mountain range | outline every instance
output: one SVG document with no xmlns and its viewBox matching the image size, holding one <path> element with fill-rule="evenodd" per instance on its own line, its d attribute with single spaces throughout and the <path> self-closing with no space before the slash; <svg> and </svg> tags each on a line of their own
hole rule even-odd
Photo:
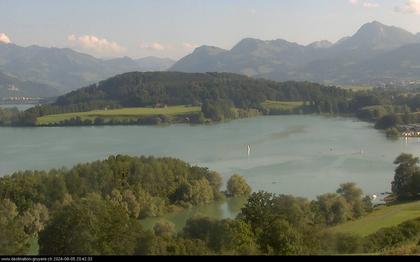
<svg viewBox="0 0 420 262">
<path fill-rule="evenodd" d="M 254 77 L 263 78 L 280 81 L 295 80 L 313 81 L 330 84 L 384 84 L 394 81 L 411 81 L 420 80 L 420 34 L 414 34 L 398 27 L 390 26 L 375 21 L 364 25 L 352 36 L 343 38 L 335 43 L 323 40 L 305 46 L 282 39 L 267 41 L 251 38 L 243 39 L 231 49 L 227 50 L 211 46 L 202 46 L 195 49 L 193 53 L 182 58 L 170 68 L 171 71 L 192 72 L 229 72 L 243 74 Z"/>
<path fill-rule="evenodd" d="M 58 90 L 48 85 L 40 83 L 29 81 L 23 81 L 14 77 L 5 74 L 0 72 L 0 98 L 21 97 L 30 97 L 34 98 L 43 97 L 53 97 L 59 95 L 60 93 Z"/>
<path fill-rule="evenodd" d="M 37 46 L 22 47 L 14 44 L 0 44 L 0 96 L 11 93 L 5 91 L 12 83 L 19 91 L 19 95 L 28 96 L 46 97 L 55 94 L 62 94 L 99 81 L 104 80 L 114 75 L 131 71 L 162 71 L 168 69 L 174 62 L 173 60 L 164 58 L 148 57 L 135 60 L 128 57 L 119 58 L 104 60 L 66 48 L 49 48 Z"/>
<path fill-rule="evenodd" d="M 37 46 L 22 47 L 14 44 L 0 44 L 0 97 L 16 95 L 22 96 L 43 97 L 56 96 L 125 72 L 140 71 L 172 71 L 202 73 L 207 72 L 226 72 L 279 81 L 312 81 L 324 84 L 359 84 L 382 85 L 390 83 L 420 82 L 420 34 L 414 34 L 398 27 L 390 26 L 376 21 L 363 25 L 354 35 L 343 38 L 335 43 L 324 40 L 315 42 L 308 45 L 302 45 L 281 39 L 267 41 L 246 37 L 229 50 L 207 45 L 196 48 L 193 52 L 176 62 L 170 59 L 153 57 L 134 59 L 127 57 L 108 59 L 101 59 L 66 48 L 49 48 Z"/>
</svg>

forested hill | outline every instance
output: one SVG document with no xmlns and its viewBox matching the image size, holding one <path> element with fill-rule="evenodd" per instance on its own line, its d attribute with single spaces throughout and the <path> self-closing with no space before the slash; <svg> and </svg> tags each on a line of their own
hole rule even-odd
<svg viewBox="0 0 420 262">
<path fill-rule="evenodd" d="M 287 82 L 281 83 L 267 80 L 257 79 L 230 73 L 190 73 L 168 72 L 132 72 L 115 76 L 100 83 L 76 90 L 58 98 L 53 105 L 62 108 L 68 108 L 64 111 L 84 111 L 106 107 L 135 107 L 154 106 L 158 104 L 173 105 L 198 105 L 207 100 L 230 100 L 237 108 L 256 108 L 263 102 L 267 100 L 298 101 L 312 101 L 322 97 L 334 98 L 339 97 L 343 98 L 348 95 L 348 91 L 333 87 L 328 87 L 313 83 L 305 82 Z"/>
</svg>

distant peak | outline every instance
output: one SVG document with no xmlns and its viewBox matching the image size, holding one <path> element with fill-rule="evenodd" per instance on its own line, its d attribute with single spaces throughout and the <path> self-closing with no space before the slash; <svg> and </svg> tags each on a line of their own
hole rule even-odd
<svg viewBox="0 0 420 262">
<path fill-rule="evenodd" d="M 219 49 L 219 48 L 215 46 L 203 45 L 196 48 L 198 50 L 215 49 Z"/>
<path fill-rule="evenodd" d="M 210 53 L 221 52 L 225 51 L 225 50 L 218 47 L 205 45 L 203 45 L 199 47 L 194 50 L 194 53 Z"/>
<path fill-rule="evenodd" d="M 255 48 L 259 45 L 264 44 L 265 42 L 261 40 L 253 38 L 244 38 L 235 45 L 232 49 L 232 51 L 243 51 L 247 50 L 248 51 Z"/>
<path fill-rule="evenodd" d="M 387 26 L 377 21 L 372 21 L 374 22 L 367 23 L 361 26 L 361 28 L 357 31 L 360 32 L 368 31 L 379 30 L 385 28 L 389 28 L 389 26 Z"/>
<path fill-rule="evenodd" d="M 359 30 L 355 34 L 349 38 L 346 38 L 336 43 L 336 46 L 340 46 L 341 48 L 352 49 L 364 48 L 368 49 L 379 50 L 388 50 L 399 47 L 403 45 L 412 43 L 417 41 L 415 35 L 401 28 L 393 26 L 389 26 L 381 23 L 377 21 L 372 21 L 361 26 Z"/>
<path fill-rule="evenodd" d="M 288 41 L 283 39 L 275 39 L 277 40 L 267 41 L 267 42 L 276 44 L 277 45 L 298 45 L 297 43 Z"/>
<path fill-rule="evenodd" d="M 384 24 L 376 20 L 373 21 L 367 24 L 375 25 L 384 26 L 386 26 Z"/>
<path fill-rule="evenodd" d="M 317 41 L 312 43 L 308 45 L 308 47 L 315 48 L 328 48 L 332 46 L 334 44 L 327 40 L 320 40 L 322 41 Z"/>
<path fill-rule="evenodd" d="M 253 43 L 258 42 L 256 43 L 260 42 L 264 42 L 265 41 L 255 38 L 248 37 L 243 39 L 238 43 Z"/>
<path fill-rule="evenodd" d="M 364 24 L 358 31 L 357 33 L 376 33 L 378 32 L 383 33 L 386 31 L 396 31 L 403 32 L 411 34 L 411 33 L 404 29 L 394 26 L 389 26 L 377 21 L 372 21 L 372 22 Z"/>
</svg>

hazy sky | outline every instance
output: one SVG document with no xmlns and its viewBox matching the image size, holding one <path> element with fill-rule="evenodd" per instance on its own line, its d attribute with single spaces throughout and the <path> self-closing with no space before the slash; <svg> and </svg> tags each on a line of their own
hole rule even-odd
<svg viewBox="0 0 420 262">
<path fill-rule="evenodd" d="M 420 0 L 271 0 L 0 0 L 0 42 L 10 42 L 25 46 L 35 44 L 44 46 L 69 47 L 100 57 L 130 56 L 136 58 L 150 55 L 177 58 L 189 53 L 197 46 L 205 44 L 229 49 L 244 37 L 253 37 L 268 40 L 280 38 L 306 45 L 313 41 L 325 39 L 335 42 L 342 37 L 351 35 L 364 23 L 376 20 L 389 25 L 395 25 L 413 32 L 420 32 Z"/>
</svg>

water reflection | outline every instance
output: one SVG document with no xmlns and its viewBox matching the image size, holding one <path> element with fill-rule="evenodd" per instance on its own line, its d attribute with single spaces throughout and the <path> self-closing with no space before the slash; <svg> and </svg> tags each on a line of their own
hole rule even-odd
<svg viewBox="0 0 420 262">
<path fill-rule="evenodd" d="M 141 220 L 141 222 L 144 228 L 152 230 L 155 223 L 162 219 L 168 220 L 175 224 L 176 231 L 180 231 L 185 225 L 188 219 L 194 217 L 207 217 L 215 219 L 220 219 L 229 218 L 234 219 L 241 209 L 246 202 L 246 198 L 232 198 L 225 201 L 218 202 L 207 205 L 200 206 L 177 212 L 167 214 L 160 217 L 148 218 Z"/>
</svg>

